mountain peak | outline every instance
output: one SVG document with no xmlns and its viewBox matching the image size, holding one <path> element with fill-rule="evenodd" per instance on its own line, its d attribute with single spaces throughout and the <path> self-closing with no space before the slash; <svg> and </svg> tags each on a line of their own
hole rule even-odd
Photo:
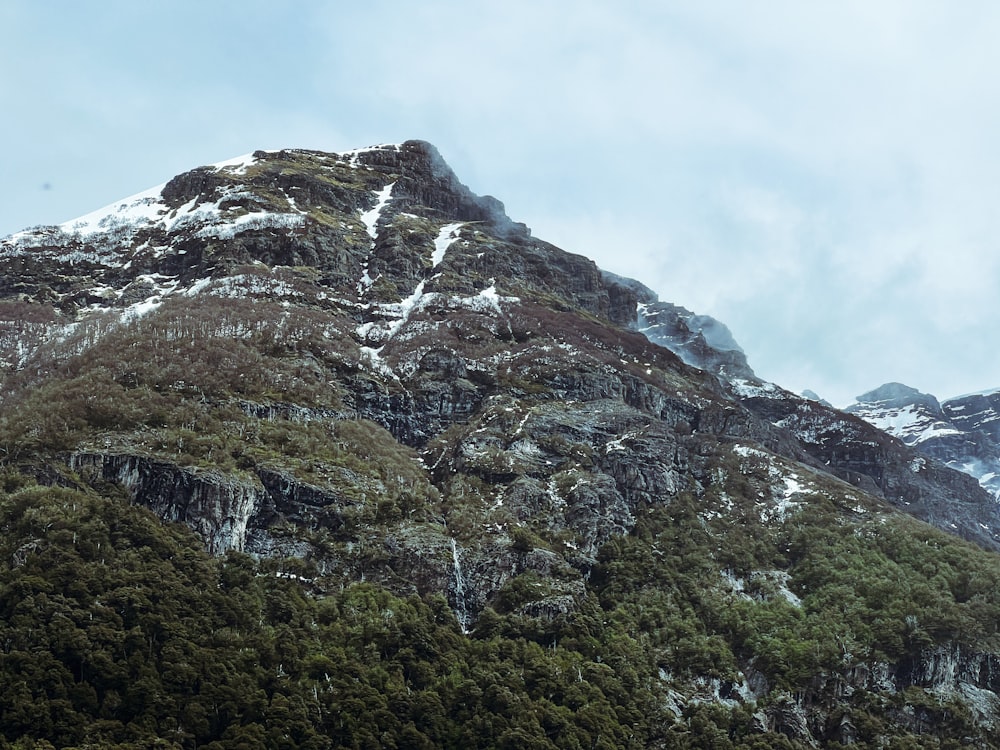
<svg viewBox="0 0 1000 750">
<path fill-rule="evenodd" d="M 877 404 L 884 407 L 922 406 L 939 415 L 942 407 L 935 396 L 923 393 L 916 389 L 898 382 L 890 382 L 882 385 L 877 388 L 856 397 L 858 403 L 868 405 Z"/>
<path fill-rule="evenodd" d="M 394 265 L 408 277 L 400 283 L 368 290 L 370 294 L 399 295 L 418 281 L 424 260 L 399 258 L 401 232 L 436 234 L 446 224 L 462 225 L 466 234 L 477 231 L 513 244 L 531 244 L 528 227 L 510 220 L 498 199 L 474 194 L 457 177 L 434 146 L 424 141 L 410 141 L 337 153 L 297 149 L 262 151 L 189 170 L 160 185 L 58 226 L 37 227 L 0 240 L 0 264 L 18 266 L 18 273 L 3 273 L 0 295 L 17 294 L 27 301 L 46 299 L 67 312 L 95 303 L 131 280 L 146 277 L 176 280 L 178 289 L 205 277 L 222 275 L 238 265 L 257 262 L 270 266 L 312 267 L 324 276 L 327 285 L 346 293 L 366 277 L 374 280 L 384 264 Z M 485 289 L 492 274 L 484 262 L 478 274 Z M 465 288 L 479 279 L 465 278 Z"/>
</svg>

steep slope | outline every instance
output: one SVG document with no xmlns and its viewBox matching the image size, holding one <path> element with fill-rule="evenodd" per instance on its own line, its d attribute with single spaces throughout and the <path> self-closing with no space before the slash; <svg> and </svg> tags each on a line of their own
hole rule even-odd
<svg viewBox="0 0 1000 750">
<path fill-rule="evenodd" d="M 757 378 L 749 366 L 744 352 L 725 325 L 709 316 L 696 314 L 682 307 L 654 299 L 639 305 L 637 326 L 650 340 L 675 352 L 688 364 L 717 374 L 724 380 Z"/>
<path fill-rule="evenodd" d="M 162 186 L 61 227 L 35 228 L 0 241 L 0 355 L 6 364 L 0 387 L 0 583 L 3 587 L 0 736 L 108 746 L 165 737 L 182 747 L 277 743 L 305 747 L 706 747 L 795 747 L 961 739 L 989 748 L 1000 723 L 998 558 L 994 503 L 972 482 L 863 422 L 754 379 L 737 348 L 715 371 L 743 375 L 725 383 L 652 341 L 669 325 L 689 349 L 723 344 L 725 328 L 661 302 L 639 283 L 601 272 L 592 261 L 542 242 L 506 216 L 498 200 L 469 193 L 429 144 L 409 142 L 340 154 L 295 150 L 261 153 L 182 174 Z M 41 632 L 52 658 L 28 681 L 16 680 Z M 977 548 L 894 509 L 887 501 L 978 542 Z M 170 523 L 161 539 L 147 511 Z"/>
<path fill-rule="evenodd" d="M 811 393 L 798 396 L 757 377 L 726 326 L 713 319 L 658 300 L 655 294 L 639 285 L 640 298 L 636 327 L 653 342 L 672 350 L 686 362 L 716 375 L 730 395 L 763 420 L 796 437 L 799 450 L 785 445 L 777 451 L 810 462 L 853 484 L 879 495 L 911 515 L 994 550 L 1000 550 L 1000 505 L 990 499 L 1000 494 L 1000 446 L 992 434 L 999 423 L 989 393 L 977 394 L 940 405 L 935 398 L 901 384 L 888 384 L 859 398 L 860 402 L 841 412 Z M 944 466 L 979 479 L 982 490 Z M 948 421 L 954 418 L 963 425 L 958 427 Z M 886 440 L 886 434 L 901 441 Z"/>
<path fill-rule="evenodd" d="M 863 419 L 788 392 L 774 385 L 737 379 L 730 384 L 735 396 L 757 416 L 793 434 L 814 462 L 851 484 L 879 496 L 892 505 L 943 530 L 954 533 L 994 551 L 1000 550 L 1000 506 L 972 477 L 948 467 Z"/>
</svg>

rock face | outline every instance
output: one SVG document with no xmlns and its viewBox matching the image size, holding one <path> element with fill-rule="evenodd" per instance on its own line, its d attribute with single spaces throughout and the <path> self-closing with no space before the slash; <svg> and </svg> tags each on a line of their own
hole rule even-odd
<svg viewBox="0 0 1000 750">
<path fill-rule="evenodd" d="M 715 373 L 725 380 L 737 378 L 755 379 L 755 375 L 749 366 L 744 352 L 734 339 L 728 327 L 710 316 L 696 314 L 682 307 L 665 302 L 653 301 L 639 305 L 637 326 L 650 340 L 674 351 L 688 364 Z"/>
<path fill-rule="evenodd" d="M 986 491 L 1000 500 L 1000 391 L 991 391 L 959 397 L 939 403 L 935 397 L 898 383 L 890 383 L 857 398 L 857 402 L 845 409 L 919 450 L 924 455 L 942 461 L 950 467 L 975 477 Z"/>
<path fill-rule="evenodd" d="M 663 640 L 659 678 L 644 676 L 683 718 L 706 699 L 730 709 L 754 702 L 753 726 L 809 743 L 855 741 L 862 731 L 840 707 L 852 694 L 879 706 L 912 685 L 967 702 L 979 727 L 998 726 L 996 656 L 987 645 L 971 646 L 943 627 L 925 640 L 875 645 L 871 623 L 858 624 L 859 656 L 847 652 L 856 635 L 839 633 L 814 681 L 786 668 L 795 653 L 772 653 L 809 611 L 845 596 L 839 583 L 805 606 L 811 539 L 801 531 L 819 516 L 853 540 L 916 523 L 899 510 L 993 551 L 1000 550 L 999 506 L 972 478 L 945 466 L 973 456 L 997 458 L 999 393 L 942 403 L 895 383 L 870 393 L 855 416 L 758 380 L 727 327 L 663 301 L 640 283 L 600 271 L 591 260 L 544 243 L 506 215 L 499 200 L 470 193 L 428 143 L 412 141 L 341 154 L 285 149 L 192 170 L 153 190 L 62 226 L 32 229 L 0 240 L 0 463 L 37 481 L 123 496 L 195 531 L 213 555 L 230 551 L 306 561 L 316 573 L 310 584 L 327 591 L 365 580 L 404 595 L 443 595 L 466 633 L 498 612 L 524 617 L 550 636 L 604 597 L 610 610 L 639 593 L 617 589 L 616 564 L 651 569 L 676 545 L 702 545 L 664 574 L 674 581 L 701 570 L 691 602 L 722 602 L 697 632 L 672 632 L 651 610 L 641 621 Z M 875 413 L 912 416 L 923 432 L 891 435 L 869 423 Z M 749 602 L 775 611 L 747 622 L 729 619 Z M 916 728 L 922 719 L 903 708 L 892 726 Z"/>
<path fill-rule="evenodd" d="M 206 547 L 212 554 L 221 554 L 231 549 L 242 551 L 246 540 L 247 528 L 251 518 L 258 516 L 264 503 L 264 495 L 259 484 L 247 482 L 215 472 L 202 472 L 180 469 L 175 465 L 138 456 L 103 454 L 74 454 L 68 462 L 71 468 L 87 477 L 89 482 L 104 481 L 118 483 L 135 498 L 150 508 L 166 521 L 179 522 L 189 526 L 205 540 Z"/>
</svg>

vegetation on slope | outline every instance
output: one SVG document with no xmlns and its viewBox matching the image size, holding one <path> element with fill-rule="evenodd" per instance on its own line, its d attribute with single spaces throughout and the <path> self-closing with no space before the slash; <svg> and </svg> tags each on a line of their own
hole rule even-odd
<svg viewBox="0 0 1000 750">
<path fill-rule="evenodd" d="M 0 733 L 4 747 L 127 747 L 442 748 L 799 747 L 794 740 L 762 730 L 759 705 L 741 701 L 734 687 L 748 662 L 777 688 L 770 699 L 780 701 L 867 659 L 897 659 L 938 641 L 995 646 L 1000 600 L 988 583 L 1000 575 L 996 557 L 895 515 L 869 527 L 867 537 L 813 513 L 800 519 L 778 552 L 762 546 L 751 565 L 786 567 L 801 604 L 786 599 L 773 580 L 761 580 L 738 598 L 719 586 L 718 537 L 706 532 L 692 498 L 649 512 L 629 535 L 607 543 L 575 610 L 551 619 L 520 615 L 518 596 L 531 596 L 531 578 L 515 579 L 466 635 L 442 595 L 402 598 L 365 582 L 323 594 L 322 578 L 303 559 L 257 560 L 238 553 L 211 559 L 187 530 L 163 522 L 117 495 L 40 487 L 7 472 L 0 507 Z M 976 737 L 984 748 L 989 742 L 959 702 L 910 692 L 888 695 L 857 689 L 834 719 L 855 729 L 859 748 L 959 747 L 950 737 Z M 677 703 L 673 693 L 712 684 L 729 687 L 732 700 Z M 918 699 L 920 735 L 901 729 L 904 707 Z"/>
</svg>

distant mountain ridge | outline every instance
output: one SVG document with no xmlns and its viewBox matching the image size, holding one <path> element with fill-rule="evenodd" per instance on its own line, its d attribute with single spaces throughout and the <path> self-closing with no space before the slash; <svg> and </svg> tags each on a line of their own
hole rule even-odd
<svg viewBox="0 0 1000 750">
<path fill-rule="evenodd" d="M 1000 502 L 1000 388 L 950 399 L 939 403 L 935 397 L 899 383 L 889 383 L 857 397 L 857 402 L 848 406 L 845 411 L 855 414 L 927 455 L 977 478 L 982 486 Z"/>
</svg>

